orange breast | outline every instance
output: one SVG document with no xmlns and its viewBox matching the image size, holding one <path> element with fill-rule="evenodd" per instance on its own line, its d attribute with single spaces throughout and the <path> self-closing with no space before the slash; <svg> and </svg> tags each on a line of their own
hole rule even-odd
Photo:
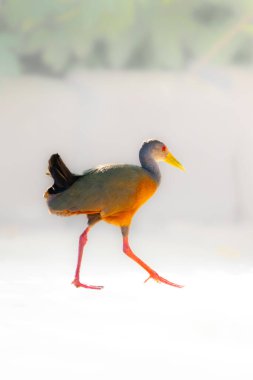
<svg viewBox="0 0 253 380">
<path fill-rule="evenodd" d="M 128 210 L 123 210 L 112 215 L 108 215 L 102 216 L 102 220 L 106 221 L 108 223 L 113 224 L 119 226 L 126 226 L 130 225 L 132 219 L 137 210 L 154 194 L 157 189 L 157 183 L 153 179 L 149 178 L 144 181 L 141 181 L 137 188 L 137 190 L 132 203 L 131 201 L 131 208 L 127 209 Z"/>
<path fill-rule="evenodd" d="M 137 209 L 143 205 L 155 192 L 157 189 L 157 184 L 153 179 L 149 178 L 139 184 L 136 195 L 136 205 Z"/>
</svg>

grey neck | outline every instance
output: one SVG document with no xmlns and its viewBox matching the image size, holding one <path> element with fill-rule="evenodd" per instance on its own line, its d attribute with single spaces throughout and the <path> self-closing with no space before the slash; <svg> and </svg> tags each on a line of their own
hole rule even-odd
<svg viewBox="0 0 253 380">
<path fill-rule="evenodd" d="M 145 144 L 141 149 L 139 155 L 140 162 L 143 168 L 149 172 L 154 180 L 159 184 L 160 184 L 161 179 L 161 175 L 159 167 L 157 163 L 152 156 L 149 146 L 145 146 Z"/>
</svg>

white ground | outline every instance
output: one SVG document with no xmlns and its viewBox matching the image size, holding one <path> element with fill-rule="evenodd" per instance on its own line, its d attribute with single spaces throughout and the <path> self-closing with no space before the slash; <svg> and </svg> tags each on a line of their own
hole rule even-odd
<svg viewBox="0 0 253 380">
<path fill-rule="evenodd" d="M 253 243 L 253 170 L 253 124 L 252 101 L 253 76 L 251 71 L 226 70 L 213 67 L 200 73 L 77 72 L 62 80 L 40 78 L 29 75 L 2 81 L 0 91 L 0 120 L 1 130 L 0 169 L 2 183 L 0 204 L 0 380 L 93 380 L 97 379 L 120 380 L 150 379 L 177 380 L 253 380 L 253 323 L 252 293 Z M 187 285 L 181 290 L 150 281 L 144 285 L 146 273 L 122 253 L 120 233 L 113 226 L 98 224 L 91 233 L 82 269 L 82 281 L 105 286 L 101 292 L 74 288 L 71 284 L 76 263 L 78 237 L 84 227 L 83 218 L 60 218 L 49 216 L 42 194 L 53 181 L 44 175 L 50 154 L 58 152 L 72 171 L 78 173 L 102 163 L 112 162 L 137 164 L 140 145 L 148 138 L 160 138 L 188 170 L 184 174 L 161 163 L 162 181 L 159 191 L 135 216 L 131 235 L 132 249 L 159 273 L 170 280 Z M 189 220 L 190 224 L 175 224 L 176 220 Z"/>
<path fill-rule="evenodd" d="M 187 285 L 182 290 L 150 281 L 144 285 L 145 272 L 121 253 L 120 234 L 113 227 L 101 224 L 95 227 L 90 236 L 82 270 L 82 281 L 106 286 L 101 292 L 74 288 L 71 284 L 75 267 L 77 238 L 80 231 L 79 227 L 73 228 L 72 222 L 60 222 L 56 230 L 11 227 L 2 229 L 0 244 L 1 364 L 1 379 L 7 380 L 54 379 L 154 379 L 235 380 L 240 379 L 249 380 L 253 379 L 252 352 L 253 348 L 252 267 L 252 226 L 236 226 L 203 227 L 188 225 L 169 225 L 146 231 L 133 226 L 132 245 L 136 252 L 162 275 L 173 281 Z"/>
</svg>

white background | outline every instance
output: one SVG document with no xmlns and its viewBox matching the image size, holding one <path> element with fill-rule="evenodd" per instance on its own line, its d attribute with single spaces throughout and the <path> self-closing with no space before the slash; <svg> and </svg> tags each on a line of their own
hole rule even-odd
<svg viewBox="0 0 253 380">
<path fill-rule="evenodd" d="M 252 146 L 253 140 L 252 117 L 252 73 L 211 68 L 203 72 L 171 75 L 159 73 L 75 72 L 64 80 L 45 79 L 29 76 L 3 81 L 0 89 L 1 160 L 0 272 L 1 322 L 1 377 L 5 379 L 67 379 L 75 377 L 93 379 L 165 378 L 182 379 L 252 379 L 252 301 L 252 227 L 253 213 L 252 190 Z M 101 292 L 71 287 L 76 262 L 78 237 L 85 227 L 85 217 L 61 218 L 49 215 L 42 194 L 52 181 L 45 174 L 50 154 L 58 152 L 71 170 L 77 173 L 95 165 L 108 162 L 138 163 L 138 151 L 143 141 L 149 138 L 161 139 L 186 168 L 186 174 L 161 163 L 162 183 L 157 193 L 135 216 L 130 237 L 133 250 L 163 276 L 172 281 L 186 285 L 182 290 L 150 282 L 144 285 L 146 273 L 122 253 L 120 232 L 115 227 L 100 223 L 92 230 L 85 255 L 81 277 L 83 282 L 106 286 Z"/>
</svg>

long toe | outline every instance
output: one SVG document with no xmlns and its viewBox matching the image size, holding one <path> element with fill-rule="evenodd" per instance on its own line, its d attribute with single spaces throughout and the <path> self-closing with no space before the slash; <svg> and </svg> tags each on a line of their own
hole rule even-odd
<svg viewBox="0 0 253 380">
<path fill-rule="evenodd" d="M 76 286 L 77 288 L 80 287 L 86 288 L 89 289 L 99 290 L 103 289 L 103 286 L 98 286 L 92 285 L 82 284 L 79 280 L 75 279 L 72 282 L 72 284 Z"/>
<path fill-rule="evenodd" d="M 185 285 L 180 285 L 167 280 L 167 279 L 164 278 L 159 276 L 159 280 L 158 281 L 162 283 L 166 283 L 165 284 L 179 288 L 183 288 L 184 286 Z"/>
<path fill-rule="evenodd" d="M 150 276 L 144 281 L 146 282 L 150 279 L 152 278 L 153 279 L 157 282 L 160 283 L 162 283 L 179 288 L 183 288 L 185 286 L 177 284 L 167 280 L 167 279 L 164 278 L 160 276 L 155 272 L 151 273 Z"/>
</svg>

